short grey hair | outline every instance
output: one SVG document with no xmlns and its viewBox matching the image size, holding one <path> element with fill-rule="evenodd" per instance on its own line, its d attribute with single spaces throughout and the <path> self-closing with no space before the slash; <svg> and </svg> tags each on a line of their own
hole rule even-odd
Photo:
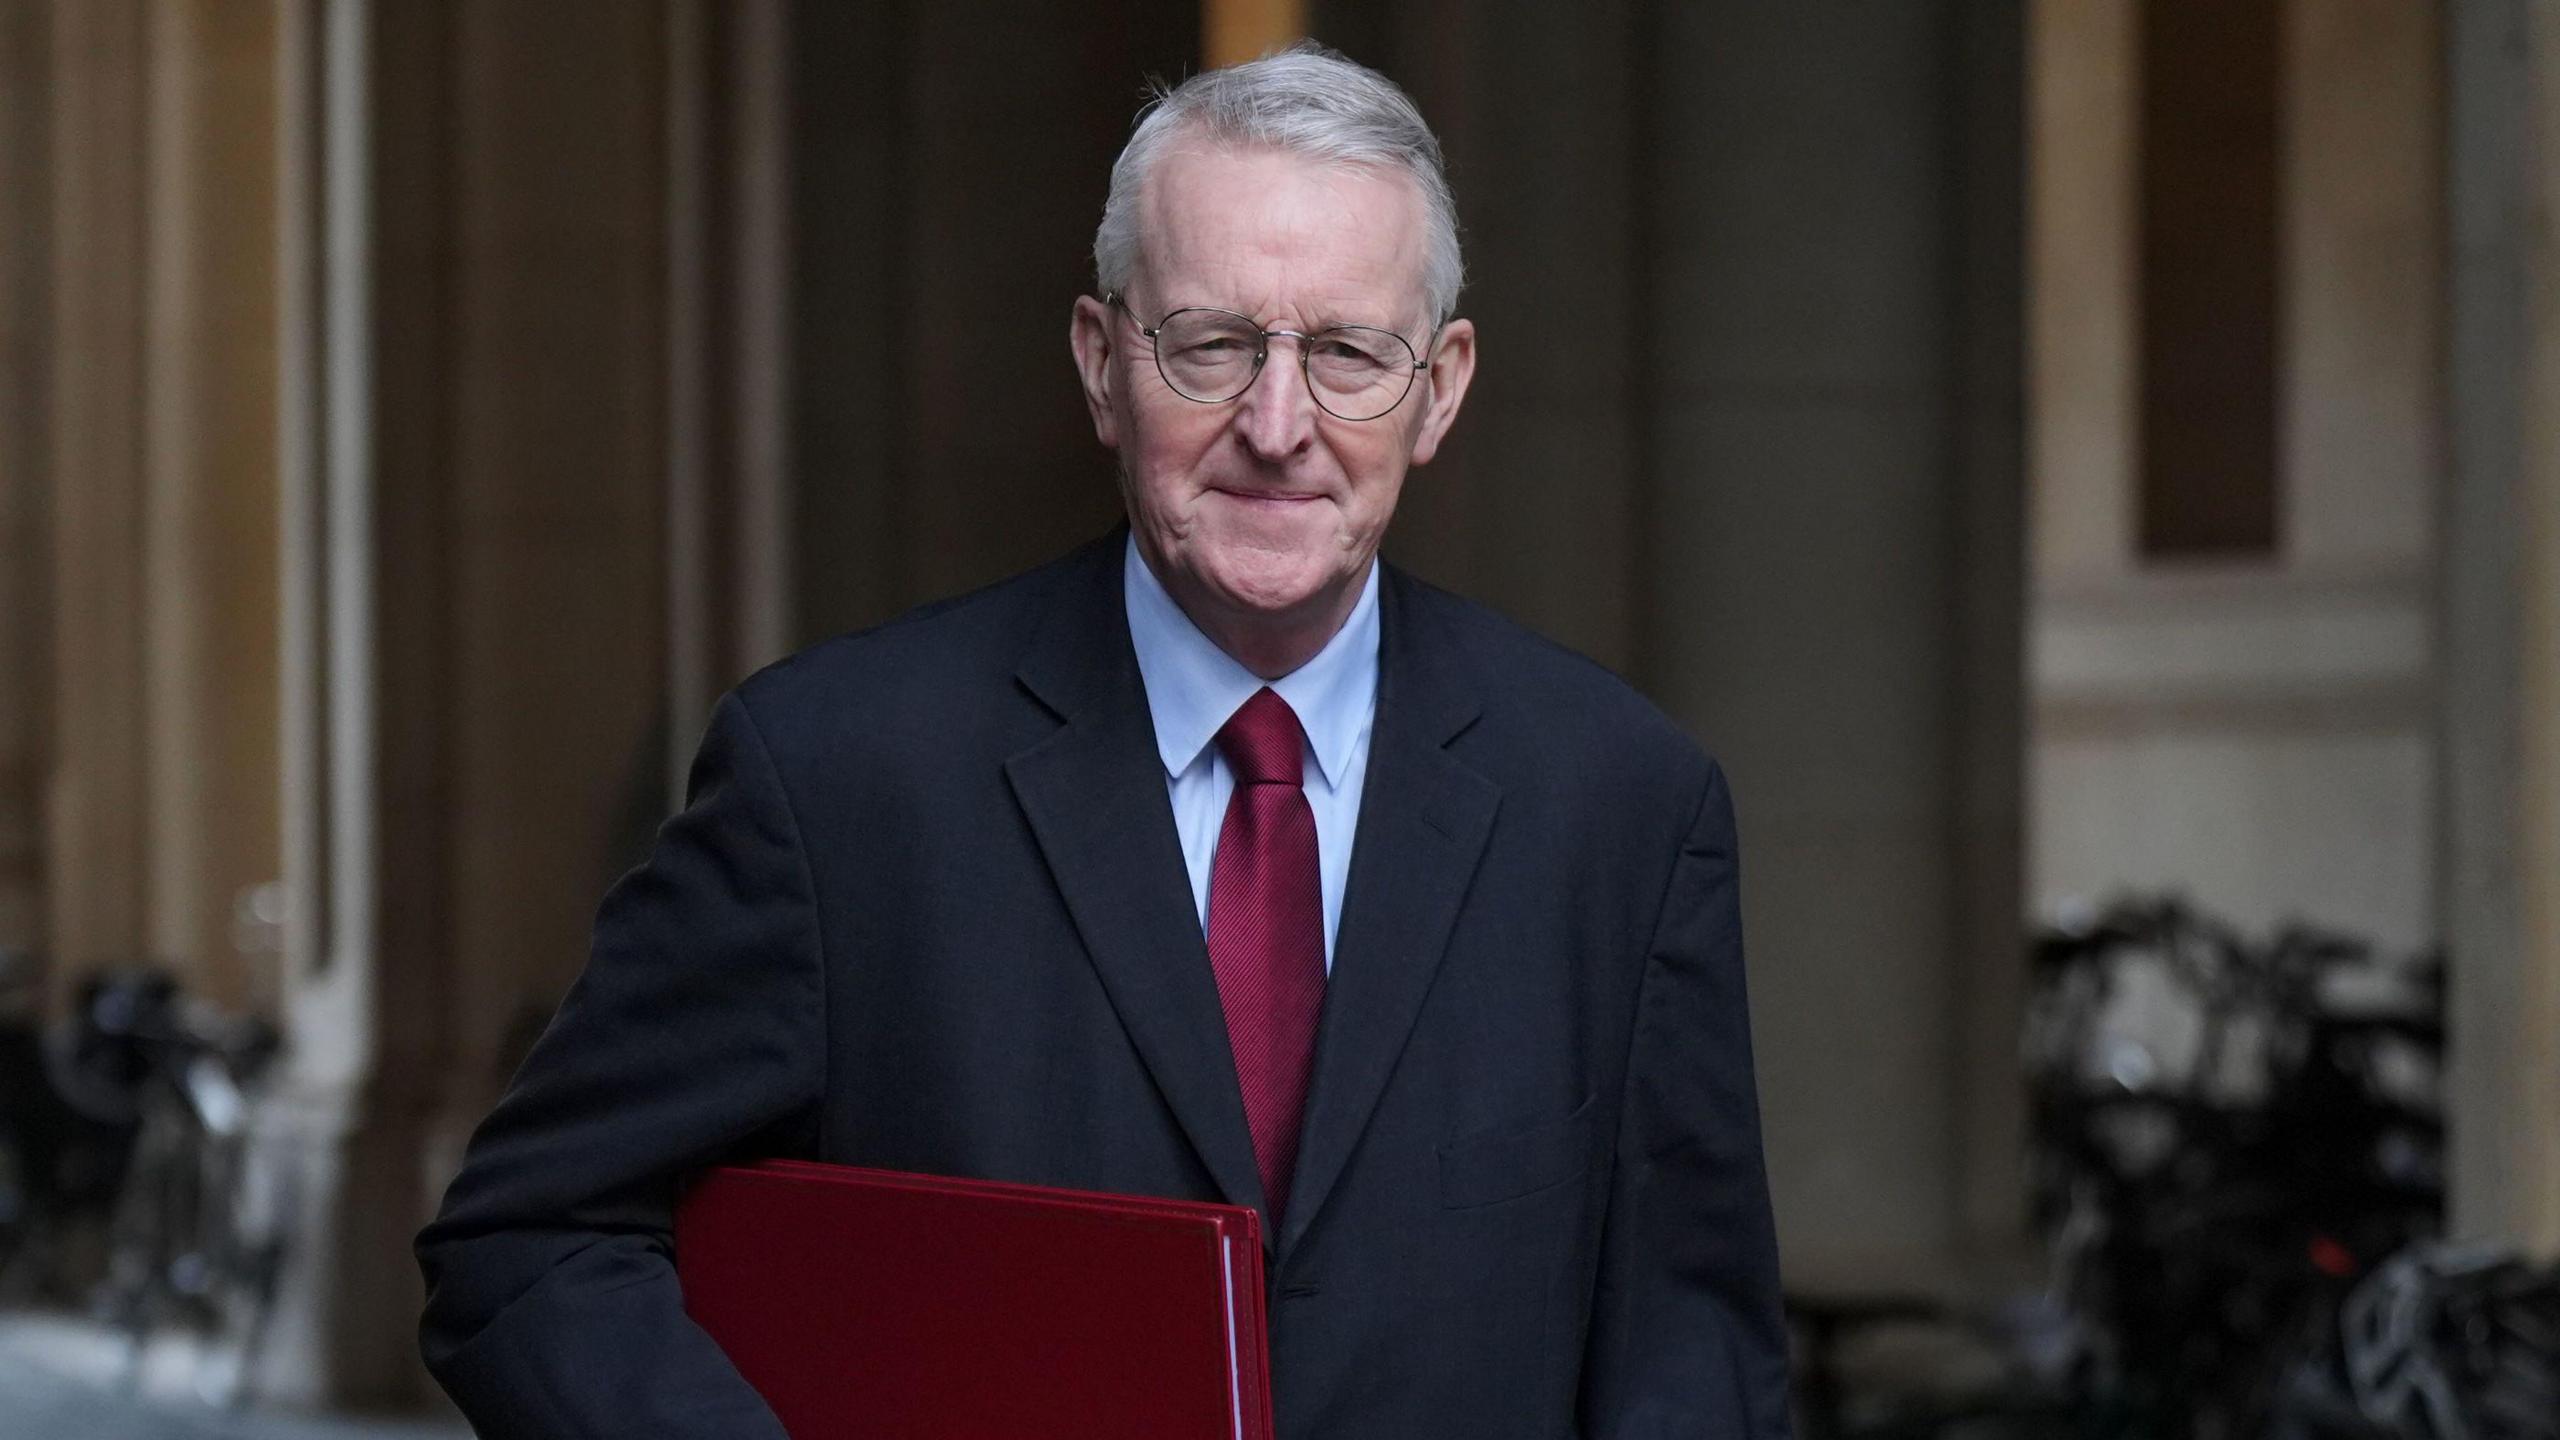
<svg viewBox="0 0 2560 1440">
<path fill-rule="evenodd" d="M 1455 205 L 1438 142 L 1409 96 L 1386 77 L 1310 40 L 1252 61 L 1202 72 L 1169 89 L 1160 82 L 1111 171 L 1109 191 L 1094 246 L 1097 280 L 1103 293 L 1125 292 L 1141 257 L 1141 193 L 1156 164 L 1176 139 L 1187 136 L 1222 145 L 1271 147 L 1327 163 L 1400 172 L 1413 180 L 1425 204 L 1426 246 L 1423 281 L 1429 323 L 1435 329 L 1453 316 L 1464 276 Z"/>
</svg>

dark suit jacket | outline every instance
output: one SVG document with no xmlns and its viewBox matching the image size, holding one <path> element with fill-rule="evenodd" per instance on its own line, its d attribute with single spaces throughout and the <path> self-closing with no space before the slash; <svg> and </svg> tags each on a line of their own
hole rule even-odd
<svg viewBox="0 0 2560 1440">
<path fill-rule="evenodd" d="M 602 905 L 589 966 L 492 1116 L 417 1249 L 431 1290 L 422 1333 L 428 1363 L 486 1437 L 779 1437 L 776 1422 L 682 1309 L 669 1244 L 671 1195 L 688 1170 L 759 1152 L 942 1174 L 1264 1204 L 1242 1105 L 1124 615 L 1118 535 L 1026 576 L 811 650 L 757 674 L 720 703 L 695 765 L 689 804 Z M 1624 683 L 1586 661 L 1389 567 L 1382 583 L 1381 677 L 1371 755 L 1294 1181 L 1268 1261 L 1278 1430 L 1289 1439 L 1776 1437 L 1786 1433 L 1783 1334 L 1747 1027 L 1731 809 L 1718 767 Z"/>
</svg>

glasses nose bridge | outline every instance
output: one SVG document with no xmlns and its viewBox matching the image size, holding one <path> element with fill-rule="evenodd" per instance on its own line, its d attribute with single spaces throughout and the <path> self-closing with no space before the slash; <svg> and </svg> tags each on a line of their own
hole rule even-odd
<svg viewBox="0 0 2560 1440">
<path fill-rule="evenodd" d="M 1261 333 L 1260 356 L 1257 364 L 1266 362 L 1273 339 L 1286 338 L 1297 341 L 1297 364 L 1303 372 L 1309 367 L 1313 333 L 1284 329 L 1263 329 Z"/>
<path fill-rule="evenodd" d="M 1249 400 L 1268 368 L 1272 341 L 1281 337 L 1298 341 L 1296 366 L 1301 372 L 1301 385 L 1295 388 L 1304 393 L 1306 399 L 1321 406 L 1321 402 L 1315 394 L 1313 378 L 1309 366 L 1312 337 L 1310 333 L 1284 329 L 1258 329 L 1259 339 L 1256 349 L 1253 373 L 1244 386 L 1233 398 Z"/>
</svg>

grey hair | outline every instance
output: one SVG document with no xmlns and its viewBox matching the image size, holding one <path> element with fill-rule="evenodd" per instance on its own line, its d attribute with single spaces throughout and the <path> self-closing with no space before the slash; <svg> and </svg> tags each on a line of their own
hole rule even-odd
<svg viewBox="0 0 2560 1440">
<path fill-rule="evenodd" d="M 1202 72 L 1171 88 L 1154 81 L 1154 97 L 1116 161 L 1094 246 L 1097 280 L 1103 293 L 1125 292 L 1141 257 L 1141 191 L 1158 161 L 1176 139 L 1186 135 L 1225 145 L 1268 146 L 1323 162 L 1401 172 L 1413 179 L 1425 203 L 1427 236 L 1423 288 L 1433 329 L 1453 316 L 1464 276 L 1454 199 L 1446 178 L 1441 146 L 1410 98 L 1388 78 L 1312 41 L 1303 41 L 1252 61 Z"/>
</svg>

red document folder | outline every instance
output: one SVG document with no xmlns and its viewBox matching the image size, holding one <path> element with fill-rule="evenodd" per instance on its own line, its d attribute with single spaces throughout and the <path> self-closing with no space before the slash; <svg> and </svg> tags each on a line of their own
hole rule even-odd
<svg viewBox="0 0 2560 1440">
<path fill-rule="evenodd" d="M 674 1247 L 686 1308 L 766 1399 L 794 1440 L 945 1436 L 960 1440 L 1272 1440 L 1258 1216 L 1249 1208 L 928 1177 L 787 1160 L 710 1171 L 687 1194 L 677 1212 Z"/>
</svg>

